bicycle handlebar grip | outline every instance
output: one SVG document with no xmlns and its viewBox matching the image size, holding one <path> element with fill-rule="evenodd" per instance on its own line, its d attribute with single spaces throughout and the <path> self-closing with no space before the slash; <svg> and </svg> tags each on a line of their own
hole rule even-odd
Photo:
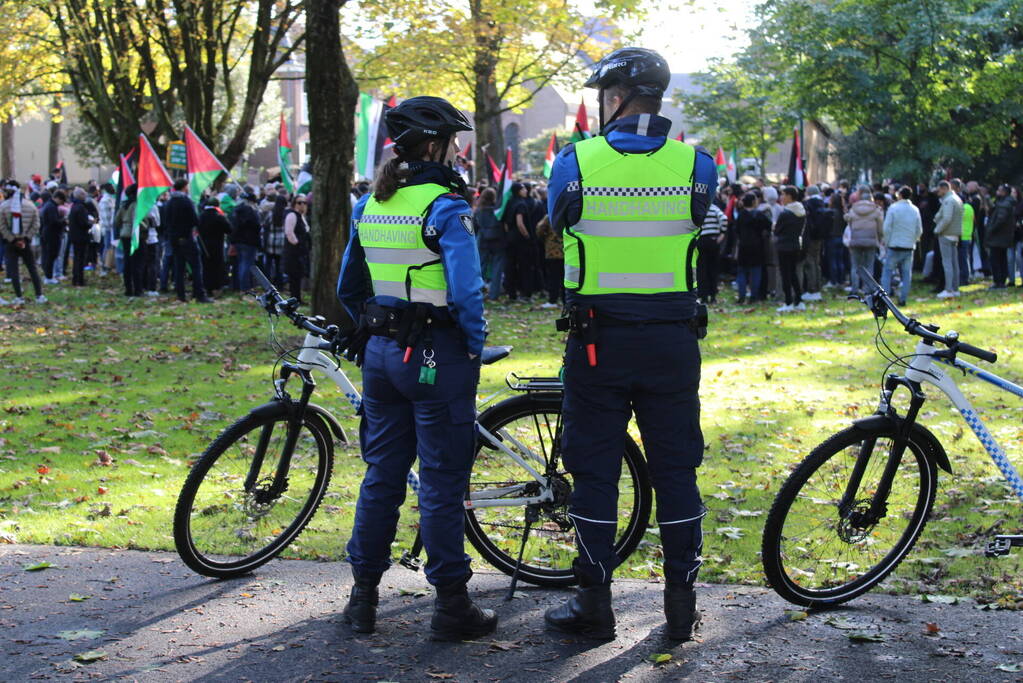
<svg viewBox="0 0 1023 683">
<path fill-rule="evenodd" d="M 982 349 L 979 348 L 966 343 L 959 342 L 956 348 L 958 352 L 965 353 L 990 363 L 995 363 L 997 360 L 997 354 L 994 352 Z"/>
</svg>

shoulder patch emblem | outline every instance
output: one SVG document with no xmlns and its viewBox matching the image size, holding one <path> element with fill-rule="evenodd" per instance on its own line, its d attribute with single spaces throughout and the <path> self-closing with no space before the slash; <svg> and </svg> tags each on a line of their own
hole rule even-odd
<svg viewBox="0 0 1023 683">
<path fill-rule="evenodd" d="M 435 225 L 428 225 L 424 228 L 423 233 L 424 237 L 437 237 L 437 231 Z"/>
<path fill-rule="evenodd" d="M 467 233 L 471 236 L 475 235 L 474 234 L 474 230 L 472 216 L 468 215 L 461 215 L 460 220 Z"/>
</svg>

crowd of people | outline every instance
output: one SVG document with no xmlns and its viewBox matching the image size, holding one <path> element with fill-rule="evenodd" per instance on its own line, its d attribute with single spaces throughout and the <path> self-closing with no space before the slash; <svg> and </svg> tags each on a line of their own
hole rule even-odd
<svg viewBox="0 0 1023 683">
<path fill-rule="evenodd" d="M 303 281 L 309 276 L 310 242 L 306 195 L 287 193 L 281 183 L 269 183 L 258 189 L 229 182 L 220 192 L 205 194 L 197 205 L 188 193 L 188 180 L 179 177 L 169 192 L 164 193 L 135 230 L 137 185 L 130 185 L 119 192 L 111 182 L 70 187 L 56 173 L 44 183 L 38 174 L 24 185 L 13 179 L 1 181 L 5 199 L 0 205 L 0 261 L 4 282 L 13 288 L 13 300 L 0 299 L 0 304 L 25 304 L 21 267 L 31 282 L 37 303 L 47 303 L 43 287 L 59 284 L 70 278 L 71 286 L 86 286 L 88 277 L 121 276 L 126 297 L 156 297 L 173 292 L 179 301 L 186 301 L 189 281 L 193 301 L 206 302 L 226 291 L 244 292 L 251 288 L 251 267 L 257 263 L 277 286 L 301 301 Z M 13 205 L 15 195 L 21 198 L 20 214 Z"/>
</svg>

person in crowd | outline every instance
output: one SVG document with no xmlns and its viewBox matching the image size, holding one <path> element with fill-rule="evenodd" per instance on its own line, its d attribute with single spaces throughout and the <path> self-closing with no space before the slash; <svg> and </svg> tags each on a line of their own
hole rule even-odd
<svg viewBox="0 0 1023 683">
<path fill-rule="evenodd" d="M 846 211 L 846 207 L 843 194 L 839 188 L 833 192 L 828 201 L 832 222 L 827 234 L 827 241 L 825 247 L 825 253 L 827 264 L 829 281 L 832 286 L 840 288 L 844 287 L 847 273 L 846 264 L 847 252 L 843 239 L 846 223 L 844 218 Z"/>
<path fill-rule="evenodd" d="M 252 287 L 251 270 L 255 263 L 257 254 L 260 249 L 260 236 L 261 228 L 256 196 L 249 190 L 241 195 L 232 217 L 233 229 L 229 240 L 237 252 L 237 264 L 238 272 L 235 284 L 237 291 L 246 292 Z"/>
<path fill-rule="evenodd" d="M 285 241 L 284 226 L 284 221 L 289 209 L 289 202 L 286 194 L 281 187 L 277 193 L 275 201 L 268 220 L 264 222 L 263 242 L 263 258 L 266 268 L 264 272 L 274 285 L 279 288 L 283 286 L 284 273 L 283 268 L 283 258 Z"/>
<path fill-rule="evenodd" d="M 186 265 L 191 272 L 193 297 L 196 302 L 209 304 L 212 300 L 207 297 L 203 280 L 199 249 L 195 235 L 198 228 L 198 215 L 195 205 L 187 193 L 188 181 L 182 177 L 174 181 L 173 189 L 164 209 L 164 231 L 170 241 L 173 258 L 174 277 L 177 299 L 182 302 L 187 301 L 185 269 Z"/>
<path fill-rule="evenodd" d="M 773 229 L 775 249 L 777 254 L 782 288 L 784 293 L 784 304 L 778 308 L 778 312 L 804 311 L 806 307 L 802 300 L 802 290 L 798 272 L 802 249 L 802 239 L 806 225 L 806 209 L 799 200 L 799 190 L 792 186 L 784 186 L 779 201 L 783 208 Z"/>
<path fill-rule="evenodd" d="M 862 184 L 858 190 L 858 199 L 852 203 L 844 218 L 849 228 L 849 242 L 848 246 L 851 258 L 850 291 L 862 294 L 864 286 L 861 269 L 865 268 L 872 276 L 879 246 L 883 237 L 883 227 L 884 217 L 882 211 L 873 200 L 873 195 L 870 187 Z"/>
<path fill-rule="evenodd" d="M 761 297 L 765 299 L 776 296 L 781 292 L 781 287 L 779 273 L 779 263 L 774 241 L 769 239 L 766 246 L 767 250 L 765 256 L 764 275 L 761 287 Z M 758 204 L 758 210 L 762 211 L 771 220 L 772 231 L 783 208 L 779 202 L 779 191 L 774 187 L 769 185 L 762 188 L 762 196 Z"/>
<path fill-rule="evenodd" d="M 30 246 L 40 229 L 39 213 L 34 203 L 20 192 L 20 186 L 13 181 L 14 192 L 10 199 L 0 204 L 0 241 L 3 245 L 5 276 L 10 279 L 14 293 L 13 303 L 17 305 L 24 302 L 19 264 L 24 263 L 32 283 L 37 303 L 46 303 L 41 281 Z M 20 199 L 20 209 L 15 207 Z M 0 304 L 6 303 L 2 298 Z"/>
<path fill-rule="evenodd" d="M 72 246 L 73 258 L 72 286 L 85 286 L 86 282 L 84 274 L 88 258 L 88 249 L 91 238 L 91 227 L 98 220 L 98 216 L 93 213 L 95 209 L 93 205 L 87 201 L 88 195 L 82 187 L 76 187 L 72 192 L 72 203 L 68 217 L 69 240 Z"/>
<path fill-rule="evenodd" d="M 58 284 L 56 268 L 67 225 L 65 214 L 60 210 L 67 201 L 67 194 L 60 189 L 52 191 L 50 200 L 43 205 L 39 213 L 41 228 L 42 261 L 45 280 L 45 284 Z"/>
<path fill-rule="evenodd" d="M 1009 264 L 1007 286 L 1011 287 L 1016 286 L 1015 280 L 1017 272 L 1021 275 L 1020 286 L 1023 286 L 1023 200 L 1017 186 L 1011 186 L 1010 195 L 1014 204 L 1014 234 L 1013 245 L 1008 254 L 1008 260 Z"/>
<path fill-rule="evenodd" d="M 340 301 L 358 325 L 347 349 L 348 356 L 361 360 L 364 386 L 361 446 L 366 467 L 347 550 L 356 582 L 343 615 L 357 633 L 374 631 L 379 583 L 388 566 L 409 470 L 418 456 L 420 463 L 420 529 L 427 554 L 426 575 L 436 592 L 430 635 L 434 640 L 456 641 L 481 637 L 494 632 L 498 619 L 494 611 L 481 609 L 469 598 L 467 586 L 472 574 L 464 546 L 464 495 L 469 479 L 475 439 L 475 398 L 485 335 L 481 272 L 465 182 L 447 163 L 458 153 L 457 132 L 473 130 L 465 116 L 444 99 L 433 97 L 412 97 L 384 113 L 384 123 L 397 156 L 380 166 L 371 195 L 364 196 L 353 210 L 351 236 L 344 255 L 337 290 Z"/>
<path fill-rule="evenodd" d="M 711 203 L 704 221 L 697 244 L 697 289 L 700 300 L 705 303 L 715 303 L 717 294 L 719 281 L 719 268 L 721 244 L 725 239 L 728 223 L 725 212 L 721 211 L 718 207 Z"/>
<path fill-rule="evenodd" d="M 825 202 L 818 185 L 812 185 L 807 188 L 804 206 L 806 213 L 806 229 L 804 235 L 801 266 L 798 273 L 804 288 L 802 300 L 807 301 L 821 301 L 822 269 L 821 260 L 825 242 L 830 231 L 832 220 L 831 212 Z"/>
<path fill-rule="evenodd" d="M 206 201 L 203 209 L 200 213 L 198 228 L 199 237 L 202 247 L 202 261 L 203 279 L 207 296 L 211 297 L 217 294 L 226 281 L 225 266 L 225 239 L 232 233 L 232 226 L 220 208 L 218 197 L 209 197 Z"/>
<path fill-rule="evenodd" d="M 620 561 L 614 549 L 622 444 L 633 412 L 637 418 L 655 493 L 665 578 L 663 601 L 667 638 L 682 641 L 691 639 L 700 620 L 694 585 L 701 564 L 703 507 L 696 474 L 705 450 L 699 417 L 701 312 L 707 311 L 692 291 L 691 251 L 712 199 L 717 177 L 712 157 L 704 151 L 668 137 L 672 122 L 658 113 L 671 76 L 668 64 L 658 53 L 642 48 L 622 48 L 599 60 L 585 86 L 599 89 L 600 135 L 564 147 L 556 158 L 549 184 L 548 207 L 553 229 L 562 233 L 564 242 L 566 302 L 574 330 L 565 344 L 562 461 L 574 480 L 568 515 L 575 526 L 578 552 L 573 565 L 580 587 L 572 598 L 544 613 L 547 627 L 596 639 L 615 638 L 615 619 L 611 601 L 611 578 Z"/>
<path fill-rule="evenodd" d="M 900 306 L 905 306 L 910 292 L 914 249 L 923 233 L 922 221 L 919 209 L 912 202 L 913 191 L 909 186 L 902 186 L 897 192 L 898 200 L 892 204 L 885 216 L 883 224 L 883 237 L 882 242 L 886 249 L 881 282 L 882 289 L 891 294 L 893 273 L 898 272 L 900 279 L 900 290 L 897 298 Z"/>
<path fill-rule="evenodd" d="M 123 268 L 122 273 L 126 297 L 134 297 L 141 296 L 144 292 L 143 274 L 144 270 L 144 254 L 137 249 L 133 252 L 131 247 L 133 239 L 137 192 L 137 184 L 133 184 L 124 189 L 125 197 L 115 214 L 114 223 L 117 228 L 123 255 Z M 139 225 L 139 234 L 148 233 L 148 229 L 153 219 L 147 216 Z"/>
<path fill-rule="evenodd" d="M 959 266 L 959 286 L 966 286 L 970 282 L 973 272 L 973 241 L 976 223 L 975 216 L 979 200 L 974 201 L 963 201 L 963 210 L 962 229 L 957 250 L 957 255 Z"/>
<path fill-rule="evenodd" d="M 117 239 L 114 223 L 114 218 L 117 206 L 114 184 L 107 182 L 101 185 L 100 189 L 101 195 L 98 205 L 99 224 L 102 231 L 104 248 L 102 259 L 102 274 L 106 275 L 106 271 L 118 270 L 118 256 L 115 247 Z"/>
<path fill-rule="evenodd" d="M 958 242 L 962 231 L 963 213 L 963 203 L 948 181 L 943 180 L 938 183 L 937 195 L 940 199 L 940 207 L 934 219 L 934 233 L 937 237 L 944 277 L 944 289 L 936 295 L 939 299 L 959 297 L 959 278 Z"/>
<path fill-rule="evenodd" d="M 308 207 L 308 200 L 304 194 L 296 194 L 291 201 L 291 208 L 285 216 L 283 225 L 285 240 L 283 247 L 283 269 L 288 280 L 290 296 L 302 303 L 302 281 L 308 271 L 311 247 L 310 236 L 306 215 Z"/>
<path fill-rule="evenodd" d="M 743 195 L 734 230 L 737 236 L 737 276 L 736 280 L 738 297 L 737 303 L 744 304 L 747 300 L 751 302 L 760 301 L 761 282 L 765 263 L 766 245 L 771 239 L 771 221 L 764 212 L 757 210 L 758 199 L 754 192 L 748 192 Z"/>
<path fill-rule="evenodd" d="M 508 243 L 508 235 L 505 223 L 496 217 L 495 210 L 497 197 L 495 189 L 487 187 L 482 191 L 473 214 L 474 230 L 478 241 L 481 269 L 487 289 L 487 300 L 495 301 L 501 294 L 506 251 Z"/>
<path fill-rule="evenodd" d="M 531 222 L 532 213 L 528 199 L 528 189 L 525 184 L 517 182 L 512 184 L 511 190 L 512 196 L 509 200 L 502 216 L 509 238 L 507 251 L 505 273 L 505 287 L 511 301 L 520 298 L 529 299 L 535 291 L 536 283 L 535 230 Z"/>
<path fill-rule="evenodd" d="M 993 281 L 992 289 L 998 290 L 1006 288 L 1006 284 L 1009 277 L 1008 264 L 1008 250 L 1013 246 L 1015 230 L 1015 204 L 1011 195 L 1011 186 L 1004 184 L 998 187 L 996 191 L 996 200 L 987 220 L 985 235 Z"/>
<path fill-rule="evenodd" d="M 217 196 L 222 210 L 229 219 L 233 214 L 238 198 L 241 193 L 241 187 L 233 182 L 228 182 L 224 187 L 222 192 Z"/>
<path fill-rule="evenodd" d="M 564 301 L 564 255 L 562 234 L 552 229 L 549 217 L 546 214 L 546 204 L 544 214 L 537 226 L 537 237 L 542 241 L 544 252 L 544 281 L 547 292 L 547 301 L 539 307 L 546 309 L 562 308 Z M 546 201 L 546 192 L 544 196 Z"/>
</svg>

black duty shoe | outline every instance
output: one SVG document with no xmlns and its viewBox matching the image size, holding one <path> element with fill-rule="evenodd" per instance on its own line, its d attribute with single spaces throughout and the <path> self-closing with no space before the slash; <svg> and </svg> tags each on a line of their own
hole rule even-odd
<svg viewBox="0 0 1023 683">
<path fill-rule="evenodd" d="M 208 297 L 203 296 L 205 297 L 195 299 L 196 302 L 206 304 L 215 302 L 214 301 L 214 300 Z"/>
<path fill-rule="evenodd" d="M 464 581 L 444 587 L 438 586 L 431 626 L 431 640 L 440 641 L 451 641 L 472 640 L 493 633 L 499 619 L 493 610 L 479 608 L 469 597 L 467 591 L 468 576 Z"/>
<path fill-rule="evenodd" d="M 352 589 L 349 601 L 343 611 L 344 620 L 349 623 L 354 631 L 360 633 L 373 633 L 375 629 L 376 612 L 378 603 L 378 588 L 376 582 L 357 579 Z"/>
<path fill-rule="evenodd" d="M 691 641 L 701 621 L 701 615 L 696 606 L 696 596 L 695 591 L 692 587 L 680 586 L 673 586 L 667 583 L 664 593 L 664 608 L 667 625 L 666 634 L 667 638 L 678 641 Z"/>
<path fill-rule="evenodd" d="M 574 597 L 557 607 L 548 609 L 545 614 L 545 622 L 549 627 L 562 632 L 582 635 L 588 638 L 599 640 L 610 640 L 615 638 L 615 619 L 611 604 L 611 594 L 610 585 L 597 585 L 578 588 Z"/>
</svg>

